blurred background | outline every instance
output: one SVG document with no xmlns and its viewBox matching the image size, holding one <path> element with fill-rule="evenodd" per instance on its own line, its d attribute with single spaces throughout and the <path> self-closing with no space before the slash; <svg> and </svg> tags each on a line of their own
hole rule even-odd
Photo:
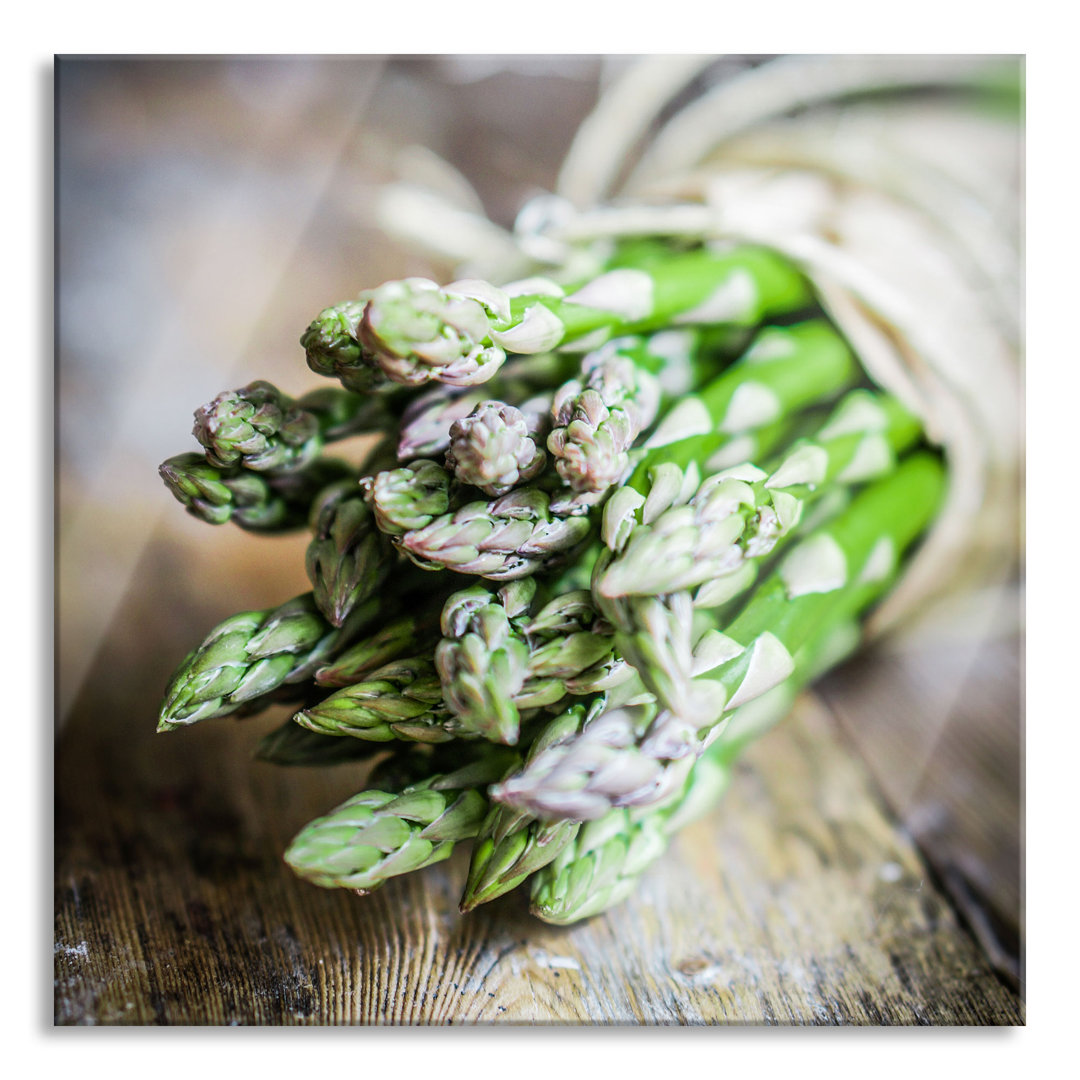
<svg viewBox="0 0 1080 1080">
<path fill-rule="evenodd" d="M 175 665 L 206 629 L 235 611 L 271 606 L 308 588 L 303 568 L 304 537 L 261 538 L 230 527 L 213 528 L 185 515 L 156 475 L 162 459 L 195 447 L 192 411 L 221 391 L 264 377 L 295 396 L 317 385 L 297 340 L 317 311 L 384 280 L 408 275 L 441 276 L 444 269 L 384 234 L 375 218 L 376 194 L 396 175 L 402 151 L 421 146 L 447 161 L 469 182 L 491 221 L 508 228 L 529 198 L 552 189 L 569 143 L 603 87 L 635 58 L 583 56 L 354 57 L 350 58 L 59 59 L 56 66 L 57 390 L 57 724 L 94 725 L 102 740 L 151 736 L 158 697 Z M 895 812 L 918 839 L 948 850 L 955 895 L 973 897 L 969 917 L 1005 969 L 1017 970 L 1022 909 L 1020 593 L 1013 590 L 983 606 L 979 641 L 947 636 L 922 649 L 898 645 L 822 688 L 875 772 Z M 686 89 L 687 96 L 767 58 L 720 58 Z M 910 727 L 876 723 L 872 702 L 885 669 L 894 708 L 910 715 Z M 1018 168 L 1023 150 L 1018 136 L 1011 167 Z M 926 686 L 936 687 L 933 707 L 926 703 Z"/>
</svg>

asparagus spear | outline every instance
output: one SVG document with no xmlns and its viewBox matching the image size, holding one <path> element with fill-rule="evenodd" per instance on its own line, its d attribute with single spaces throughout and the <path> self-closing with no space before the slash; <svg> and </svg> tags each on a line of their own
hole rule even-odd
<svg viewBox="0 0 1080 1080">
<path fill-rule="evenodd" d="M 337 690 L 321 701 L 297 713 L 293 719 L 304 728 L 331 736 L 348 736 L 366 741 L 383 742 L 398 740 L 435 743 L 470 734 L 444 702 L 439 676 L 430 655 L 415 655 L 397 659 L 374 670 L 361 680 Z"/>
<path fill-rule="evenodd" d="M 204 448 L 207 462 L 219 468 L 239 466 L 256 471 L 285 471 L 303 467 L 318 458 L 325 443 L 363 432 L 383 430 L 392 422 L 393 417 L 382 399 L 361 396 L 332 388 L 322 388 L 295 401 L 266 380 L 258 380 L 240 389 L 222 392 L 212 401 L 196 410 L 193 434 Z"/>
<path fill-rule="evenodd" d="M 323 618 L 310 592 L 290 600 L 274 609 L 236 614 L 219 624 L 183 661 L 170 680 L 159 715 L 159 733 L 237 711 L 241 706 L 263 699 L 282 686 L 298 684 L 309 678 L 320 665 L 342 648 L 378 613 L 374 603 L 356 610 L 344 627 L 333 627 Z"/>
<path fill-rule="evenodd" d="M 671 835 L 718 801 L 728 785 L 731 773 L 725 763 L 707 756 L 697 763 L 685 787 L 667 806 L 636 809 L 617 808 L 578 827 L 571 838 L 532 878 L 530 912 L 548 923 L 566 925 L 588 918 L 623 901 L 633 890 L 642 873 L 664 853 Z M 691 804 L 698 812 L 688 812 Z"/>
<path fill-rule="evenodd" d="M 754 563 L 768 556 L 799 523 L 805 508 L 831 490 L 882 476 L 895 467 L 896 453 L 908 447 L 920 433 L 917 421 L 894 399 L 860 390 L 847 395 L 814 438 L 797 441 L 766 472 L 748 464 L 710 476 L 687 502 L 668 507 L 650 493 L 651 513 L 620 538 L 621 550 L 604 552 L 594 566 L 593 590 L 599 607 L 617 628 L 615 639 L 620 653 L 641 672 L 646 684 L 666 707 L 688 722 L 698 710 L 711 711 L 711 697 L 695 692 L 694 675 L 701 662 L 693 647 L 704 628 L 694 617 L 688 590 L 707 585 L 707 593 L 692 596 L 692 605 L 727 604 L 757 578 Z M 666 483 L 668 492 L 680 491 L 682 476 Z M 705 625 L 717 626 L 725 614 L 719 610 Z"/>
<path fill-rule="evenodd" d="M 219 468 L 209 464 L 203 454 L 185 453 L 166 460 L 158 470 L 167 487 L 192 515 L 208 523 L 217 525 L 231 521 L 248 531 L 272 534 L 297 530 L 307 523 L 313 499 L 326 486 L 337 481 L 355 477 L 355 472 L 346 462 L 321 457 L 302 469 L 283 474 L 256 473 L 241 467 Z"/>
<path fill-rule="evenodd" d="M 268 382 L 259 380 L 239 390 L 224 392 L 196 411 L 193 433 L 204 448 L 209 463 L 219 467 L 239 465 L 258 471 L 271 469 L 280 471 L 303 466 L 316 458 L 321 451 L 322 443 L 317 420 L 312 414 L 298 408 L 293 401 Z"/>
<path fill-rule="evenodd" d="M 435 648 L 435 664 L 440 680 L 442 697 L 465 729 L 497 742 L 512 743 L 517 741 L 520 716 L 513 700 L 526 679 L 529 646 L 516 623 L 527 609 L 537 586 L 533 579 L 526 578 L 503 587 L 495 596 L 478 586 L 456 593 L 447 601 L 442 614 L 443 638 Z"/>
<path fill-rule="evenodd" d="M 566 821 L 542 822 L 510 807 L 492 803 L 472 845 L 469 873 L 460 904 L 460 910 L 465 913 L 513 889 L 530 875 L 552 860 L 574 837 L 579 827 L 578 822 Z M 589 716 L 603 706 L 603 698 L 598 696 L 591 705 L 575 704 L 549 722 L 534 740 L 524 760 L 526 765 L 546 749 L 576 735 Z M 519 760 L 514 763 L 509 774 L 519 769 L 523 763 Z"/>
<path fill-rule="evenodd" d="M 711 474 L 685 502 L 680 497 L 685 487 L 683 472 L 673 465 L 671 479 L 651 472 L 651 487 L 641 497 L 640 519 L 627 533 L 625 516 L 604 534 L 611 537 L 613 550 L 602 557 L 595 574 L 595 590 L 605 598 L 663 594 L 694 587 L 737 570 L 745 559 L 763 557 L 798 523 L 805 505 L 835 484 L 856 484 L 880 477 L 895 467 L 896 455 L 911 446 L 920 434 L 919 421 L 893 397 L 856 389 L 847 395 L 814 438 L 799 440 L 765 471 L 749 463 Z"/>
<path fill-rule="evenodd" d="M 517 580 L 493 593 L 478 585 L 451 595 L 442 613 L 443 637 L 434 651 L 446 705 L 458 716 L 463 728 L 495 742 L 517 743 L 522 711 L 555 705 L 569 694 L 587 694 L 616 685 L 633 674 L 628 665 L 616 663 L 611 630 L 599 617 L 587 591 L 560 594 L 533 616 L 531 611 L 536 589 L 535 578 Z"/>
<path fill-rule="evenodd" d="M 319 686 L 339 688 L 357 683 L 367 674 L 390 662 L 433 643 L 439 620 L 424 610 L 413 614 L 406 614 L 385 623 L 315 671 L 315 681 Z"/>
<path fill-rule="evenodd" d="M 493 752 L 457 770 L 412 784 L 398 794 L 377 790 L 364 791 L 302 829 L 285 852 L 285 862 L 301 877 L 324 888 L 351 888 L 365 894 L 385 883 L 389 878 L 431 865 L 449 857 L 456 842 L 474 837 L 488 808 L 481 788 L 505 768 L 506 757 Z"/>
<path fill-rule="evenodd" d="M 578 738 L 540 754 L 529 767 L 492 790 L 494 799 L 541 816 L 559 816 L 586 820 L 601 816 L 609 806 L 652 804 L 668 794 L 687 764 L 718 731 L 727 713 L 770 689 L 792 673 L 792 654 L 805 643 L 823 617 L 835 590 L 861 590 L 865 584 L 880 592 L 902 551 L 916 539 L 937 508 L 943 485 L 942 467 L 934 456 L 920 452 L 906 459 L 894 473 L 858 494 L 847 511 L 791 549 L 776 571 L 755 591 L 747 605 L 723 635 L 718 633 L 697 644 L 703 659 L 697 684 L 700 700 L 713 700 L 711 717 L 695 710 L 690 721 L 662 709 L 651 718 L 644 706 L 607 711 L 585 727 Z"/>
<path fill-rule="evenodd" d="M 357 607 L 374 594 L 390 573 L 396 554 L 385 535 L 375 525 L 374 516 L 355 480 L 350 478 L 324 488 L 313 504 L 310 519 L 314 535 L 306 550 L 305 566 L 317 606 L 333 626 L 341 626 Z"/>
<path fill-rule="evenodd" d="M 432 570 L 449 569 L 495 580 L 512 580 L 535 572 L 553 559 L 576 548 L 590 533 L 590 522 L 584 517 L 558 517 L 551 509 L 552 496 L 535 486 L 516 489 L 491 502 L 477 501 L 435 518 L 422 527 L 405 532 L 398 539 L 399 546 L 417 566 Z"/>
<path fill-rule="evenodd" d="M 705 324 L 731 326 L 753 325 L 773 313 L 795 310 L 809 303 L 807 285 L 790 264 L 765 249 L 743 247 L 720 253 L 709 249 L 673 254 L 668 260 L 651 260 L 640 268 L 621 267 L 599 276 L 568 297 L 559 286 L 546 282 L 541 293 L 532 282 L 499 289 L 484 281 L 458 281 L 442 289 L 424 278 L 390 282 L 371 292 L 355 333 L 364 364 L 372 361 L 392 381 L 415 386 L 432 380 L 472 386 L 490 378 L 505 361 L 506 352 L 539 353 L 570 344 L 585 352 L 614 335 L 681 325 Z"/>
<path fill-rule="evenodd" d="M 346 389 L 361 394 L 385 387 L 387 380 L 370 355 L 357 341 L 357 330 L 369 294 L 361 294 L 358 298 L 326 308 L 317 315 L 300 339 L 310 369 L 321 375 L 338 378 Z"/>
<path fill-rule="evenodd" d="M 417 459 L 399 468 L 382 470 L 361 480 L 361 488 L 368 503 L 372 508 L 378 528 L 389 536 L 400 537 L 413 530 L 422 529 L 449 509 L 451 477 L 437 462 Z"/>
</svg>

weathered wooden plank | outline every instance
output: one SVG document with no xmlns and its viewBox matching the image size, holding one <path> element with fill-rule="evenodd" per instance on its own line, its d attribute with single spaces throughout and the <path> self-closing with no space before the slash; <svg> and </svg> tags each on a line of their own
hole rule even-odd
<svg viewBox="0 0 1080 1080">
<path fill-rule="evenodd" d="M 359 769 L 285 770 L 249 760 L 251 745 L 277 718 L 211 722 L 166 737 L 152 734 L 161 667 L 132 659 L 153 654 L 172 633 L 137 613 L 162 608 L 145 596 L 129 602 L 122 625 L 140 629 L 109 642 L 58 748 L 56 779 L 56 1023 L 61 1024 L 325 1024 L 597 1023 L 1022 1024 L 1022 1004 L 998 978 L 931 878 L 908 836 L 890 820 L 871 776 L 845 744 L 829 714 L 811 699 L 794 719 L 750 751 L 717 813 L 682 833 L 629 902 L 586 924 L 560 930 L 532 920 L 522 897 L 511 895 L 463 918 L 455 910 L 466 867 L 463 856 L 393 883 L 367 898 L 316 889 L 292 877 L 279 856 L 294 831 L 361 785 Z"/>
<path fill-rule="evenodd" d="M 1016 632 L 979 640 L 985 625 L 967 625 L 967 637 L 929 635 L 877 651 L 824 681 L 818 690 L 838 718 L 846 736 L 866 762 L 891 811 L 913 837 L 946 890 L 1000 970 L 1018 987 L 1023 934 L 1021 798 L 1023 749 L 1020 674 L 1021 640 Z M 1015 593 L 1004 592 L 997 606 L 1008 611 L 1015 603 Z M 994 604 L 984 617 L 992 620 Z"/>
</svg>

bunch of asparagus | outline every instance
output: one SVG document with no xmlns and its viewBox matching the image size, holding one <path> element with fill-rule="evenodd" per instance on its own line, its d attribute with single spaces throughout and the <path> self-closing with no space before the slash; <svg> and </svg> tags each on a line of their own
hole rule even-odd
<svg viewBox="0 0 1080 1080">
<path fill-rule="evenodd" d="M 194 432 L 203 452 L 175 456 L 160 467 L 168 488 L 199 519 L 269 533 L 307 527 L 310 591 L 271 609 L 234 615 L 212 630 L 178 667 L 165 693 L 159 731 L 290 701 L 295 714 L 258 743 L 257 757 L 283 765 L 364 764 L 369 787 L 301 830 L 284 855 L 292 870 L 315 885 L 370 891 L 394 876 L 444 860 L 457 845 L 472 845 L 462 912 L 529 882 L 534 914 L 560 925 L 596 914 L 625 897 L 677 830 L 716 803 L 740 749 L 786 714 L 799 690 L 857 646 L 861 618 L 888 589 L 940 504 L 945 475 L 914 417 L 896 400 L 872 387 L 798 271 L 771 251 L 749 247 L 681 247 L 657 241 L 617 248 L 602 274 L 572 285 L 538 277 L 498 287 L 475 279 L 440 287 L 420 278 L 391 282 L 319 313 L 301 338 L 310 370 L 339 382 L 294 400 L 264 381 L 222 395 L 197 411 Z M 329 444 L 360 434 L 377 435 L 375 448 L 360 465 L 326 455 Z"/>
</svg>

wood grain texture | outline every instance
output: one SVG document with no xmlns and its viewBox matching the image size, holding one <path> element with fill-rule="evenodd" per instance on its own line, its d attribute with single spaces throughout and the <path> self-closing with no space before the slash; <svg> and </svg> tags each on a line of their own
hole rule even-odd
<svg viewBox="0 0 1080 1080">
<path fill-rule="evenodd" d="M 883 648 L 826 679 L 817 689 L 838 720 L 850 744 L 865 761 L 892 814 L 911 835 L 991 960 L 1016 988 L 1022 983 L 1023 899 L 1023 834 L 1019 826 L 1022 811 L 1023 747 L 1019 639 L 1013 633 L 981 640 L 915 638 L 903 647 Z M 1015 602 L 1015 592 L 1004 591 L 994 606 L 1007 612 Z"/>
<path fill-rule="evenodd" d="M 279 857 L 297 828 L 362 786 L 362 768 L 281 769 L 249 759 L 256 737 L 279 721 L 280 714 L 243 721 L 214 721 L 163 737 L 152 733 L 161 666 L 131 660 L 156 654 L 177 629 L 143 617 L 154 598 L 143 593 L 126 604 L 125 634 L 108 642 L 58 746 L 56 771 L 55 1022 L 61 1025 L 263 1024 L 272 1025 L 556 1023 L 617 1024 L 1023 1024 L 1023 1003 L 997 976 L 904 830 L 892 818 L 875 782 L 818 698 L 805 698 L 795 717 L 748 752 L 723 803 L 712 816 L 683 831 L 625 904 L 585 924 L 561 930 L 530 917 L 524 897 L 512 894 L 463 918 L 455 908 L 466 870 L 465 855 L 393 882 L 368 897 L 317 889 L 293 877 Z"/>
</svg>

